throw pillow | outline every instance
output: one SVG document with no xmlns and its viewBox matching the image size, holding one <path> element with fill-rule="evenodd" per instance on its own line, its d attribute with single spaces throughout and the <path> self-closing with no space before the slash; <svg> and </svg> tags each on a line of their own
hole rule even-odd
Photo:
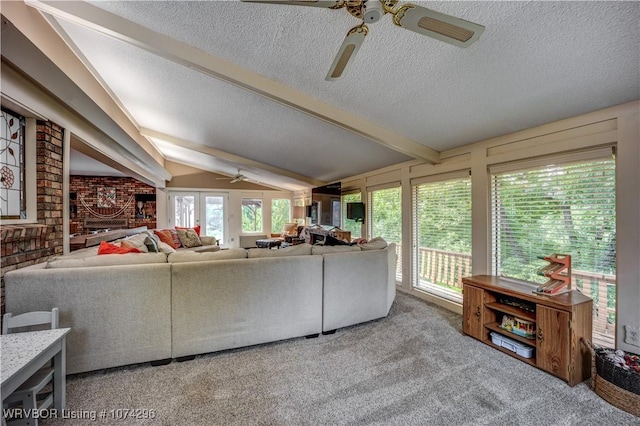
<svg viewBox="0 0 640 426">
<path fill-rule="evenodd" d="M 133 247 L 128 248 L 119 246 L 115 244 L 104 241 L 102 241 L 98 249 L 98 255 L 111 254 L 139 253 L 141 252 L 137 248 Z"/>
<path fill-rule="evenodd" d="M 145 241 L 148 236 L 145 232 L 128 237 L 121 241 L 121 245 L 126 244 L 132 246 L 136 248 L 141 252 L 147 253 L 149 251 L 146 245 L 145 246 Z"/>
<path fill-rule="evenodd" d="M 160 252 L 167 254 L 175 253 L 176 251 L 173 247 L 173 245 L 168 244 L 162 241 L 159 241 L 158 244 L 158 248 Z"/>
<path fill-rule="evenodd" d="M 202 242 L 197 234 L 194 229 L 188 228 L 190 229 L 177 229 L 178 236 L 182 245 L 188 248 L 202 246 Z"/>
<path fill-rule="evenodd" d="M 198 225 L 197 226 L 189 228 L 190 227 L 179 227 L 177 226 L 175 227 L 176 231 L 179 230 L 185 230 L 192 229 L 196 232 L 197 236 L 200 236 L 201 225 Z"/>
<path fill-rule="evenodd" d="M 173 240 L 175 250 L 176 249 L 182 247 L 182 244 L 179 238 L 177 231 L 174 229 L 170 229 L 168 230 Z"/>
<path fill-rule="evenodd" d="M 181 244 L 176 231 L 170 232 L 173 230 L 165 229 L 160 230 L 154 230 L 154 233 L 159 237 L 160 241 L 165 243 L 169 245 L 175 249 L 180 248 Z"/>
<path fill-rule="evenodd" d="M 159 252 L 158 243 L 160 242 L 158 236 L 154 234 L 146 233 L 149 235 L 145 238 L 144 243 L 147 248 L 149 252 Z"/>
</svg>

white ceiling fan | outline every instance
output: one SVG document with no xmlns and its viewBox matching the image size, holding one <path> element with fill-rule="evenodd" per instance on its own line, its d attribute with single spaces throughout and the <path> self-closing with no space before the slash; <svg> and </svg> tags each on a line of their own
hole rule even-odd
<svg viewBox="0 0 640 426">
<path fill-rule="evenodd" d="M 250 179 L 246 176 L 242 174 L 241 173 L 239 169 L 236 175 L 230 177 L 226 177 L 216 178 L 218 180 L 230 180 L 229 184 L 230 183 L 232 184 L 234 183 L 247 181 L 248 182 L 257 182 Z"/>
<path fill-rule="evenodd" d="M 268 3 L 317 7 L 333 9 L 345 8 L 350 14 L 364 22 L 349 30 L 332 64 L 326 77 L 327 82 L 341 78 L 347 66 L 353 59 L 361 46 L 368 31 L 367 23 L 375 23 L 386 13 L 393 15 L 393 21 L 396 25 L 459 47 L 466 48 L 478 39 L 484 30 L 484 26 L 409 3 L 398 5 L 399 0 L 300 0 L 296 1 L 262 0 L 241 0 L 245 2 Z"/>
</svg>

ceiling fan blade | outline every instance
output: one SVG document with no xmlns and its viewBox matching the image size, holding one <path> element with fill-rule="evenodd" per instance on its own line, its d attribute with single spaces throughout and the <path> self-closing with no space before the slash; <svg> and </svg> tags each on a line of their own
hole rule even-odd
<svg viewBox="0 0 640 426">
<path fill-rule="evenodd" d="M 325 79 L 328 81 L 333 81 L 341 78 L 347 66 L 353 59 L 361 46 L 368 32 L 368 28 L 364 23 L 351 29 L 347 34 L 333 62 Z"/>
<path fill-rule="evenodd" d="M 396 25 L 407 29 L 439 40 L 456 46 L 466 48 L 478 39 L 485 29 L 484 26 L 422 7 L 411 4 L 404 4 L 395 12 L 393 20 Z"/>
<path fill-rule="evenodd" d="M 269 4 L 281 4 L 290 5 L 305 6 L 327 8 L 341 8 L 344 6 L 344 2 L 341 0 L 304 0 L 292 1 L 270 0 L 242 0 L 242 2 L 266 3 Z"/>
</svg>

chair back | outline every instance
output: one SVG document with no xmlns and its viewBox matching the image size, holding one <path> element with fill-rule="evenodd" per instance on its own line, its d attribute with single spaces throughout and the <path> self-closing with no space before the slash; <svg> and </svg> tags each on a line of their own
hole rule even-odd
<svg viewBox="0 0 640 426">
<path fill-rule="evenodd" d="M 285 223 L 281 234 L 282 237 L 296 235 L 297 237 L 297 230 L 298 226 L 297 223 Z"/>
<path fill-rule="evenodd" d="M 49 324 L 51 329 L 56 329 L 59 325 L 59 317 L 58 308 L 54 308 L 50 311 L 39 311 L 29 312 L 15 316 L 15 317 L 10 313 L 4 314 L 2 324 L 2 334 L 10 334 L 14 329 L 26 327 L 30 327 Z"/>
</svg>

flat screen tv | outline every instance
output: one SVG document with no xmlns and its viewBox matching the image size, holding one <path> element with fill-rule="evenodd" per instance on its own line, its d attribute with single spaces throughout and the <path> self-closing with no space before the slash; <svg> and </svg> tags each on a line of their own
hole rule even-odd
<svg viewBox="0 0 640 426">
<path fill-rule="evenodd" d="M 364 208 L 364 202 L 351 202 L 346 204 L 346 218 L 351 220 L 355 220 L 357 222 L 364 222 L 365 215 Z"/>
<path fill-rule="evenodd" d="M 337 182 L 312 189 L 312 205 L 310 206 L 311 218 L 311 223 L 331 227 L 341 227 L 341 183 Z"/>
</svg>

